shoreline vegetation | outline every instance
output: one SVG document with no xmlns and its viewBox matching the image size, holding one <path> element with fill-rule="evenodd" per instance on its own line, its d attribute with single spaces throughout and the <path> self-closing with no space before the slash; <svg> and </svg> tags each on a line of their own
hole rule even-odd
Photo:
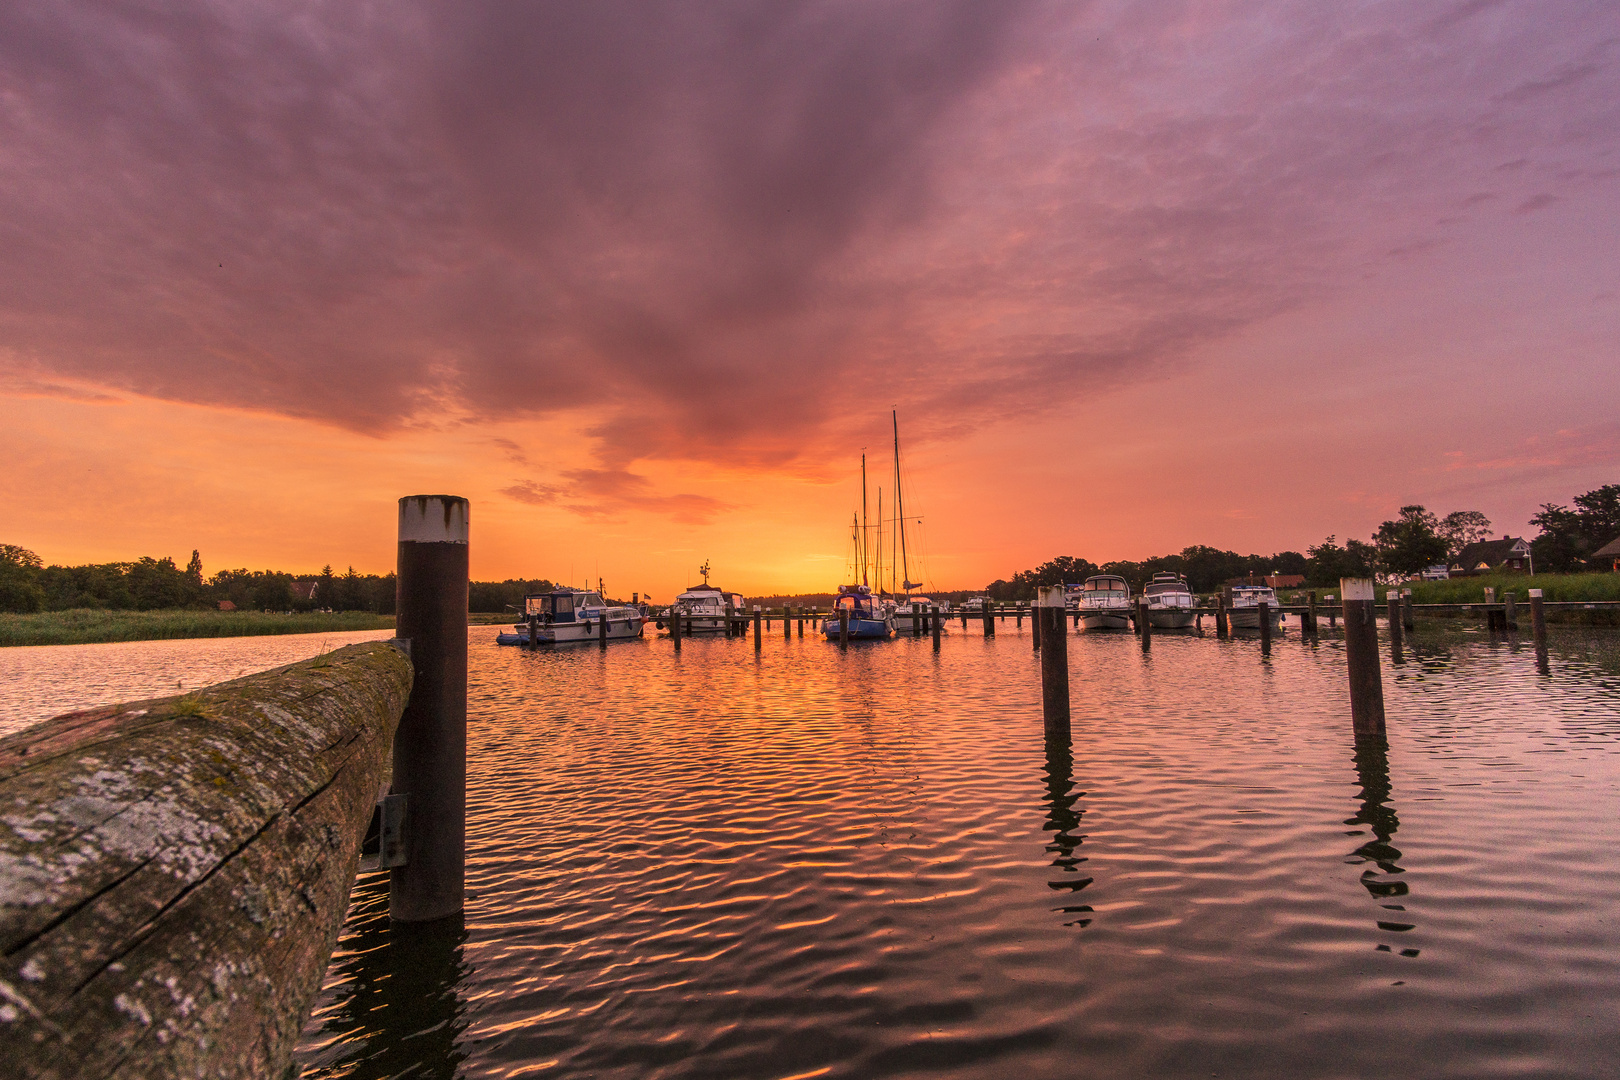
<svg viewBox="0 0 1620 1080">
<path fill-rule="evenodd" d="M 0 613 L 0 647 L 76 644 L 363 631 L 393 629 L 395 616 L 359 611 L 331 612 L 276 612 L 175 609 L 136 611 L 83 608 L 26 614 Z M 468 626 L 502 624 L 514 620 L 511 613 L 473 613 L 468 616 Z"/>
</svg>

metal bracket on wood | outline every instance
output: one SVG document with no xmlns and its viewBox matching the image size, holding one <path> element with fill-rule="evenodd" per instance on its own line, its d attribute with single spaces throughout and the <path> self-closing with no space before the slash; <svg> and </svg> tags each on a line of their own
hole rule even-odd
<svg viewBox="0 0 1620 1080">
<path fill-rule="evenodd" d="M 406 865 L 407 794 L 401 793 L 384 795 L 377 803 L 372 820 L 372 826 L 363 845 L 358 870 L 362 873 Z"/>
</svg>

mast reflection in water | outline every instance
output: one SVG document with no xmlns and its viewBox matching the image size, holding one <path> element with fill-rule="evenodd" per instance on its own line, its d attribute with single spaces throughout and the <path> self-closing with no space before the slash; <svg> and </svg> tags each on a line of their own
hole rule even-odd
<svg viewBox="0 0 1620 1080">
<path fill-rule="evenodd" d="M 1405 874 L 1405 869 L 1396 862 L 1403 854 L 1391 842 L 1399 826 L 1398 814 L 1388 800 L 1393 790 L 1389 774 L 1387 738 L 1380 735 L 1363 735 L 1356 738 L 1355 759 L 1362 799 L 1358 813 L 1345 821 L 1346 825 L 1365 826 L 1373 832 L 1373 838 L 1360 845 L 1346 860 L 1354 864 L 1374 863 L 1378 870 L 1364 869 L 1360 879 L 1362 885 L 1387 910 L 1404 914 L 1407 908 L 1396 900 L 1410 894 L 1407 882 L 1395 876 Z M 1412 931 L 1414 924 L 1381 918 L 1376 925 L 1380 930 L 1401 933 Z M 1416 958 L 1421 950 L 1403 947 L 1401 955 Z M 1392 951 L 1390 944 L 1377 945 L 1379 951 Z M 1356 829 L 1348 835 L 1365 835 L 1364 830 Z"/>
<path fill-rule="evenodd" d="M 466 1006 L 456 989 L 472 969 L 462 958 L 467 936 L 463 916 L 402 928 L 392 927 L 388 916 L 388 876 L 378 874 L 360 878 L 353 892 L 348 920 L 332 958 L 327 987 L 317 1000 L 299 1055 L 304 1080 L 341 1077 L 345 1080 L 371 1080 L 407 1076 L 424 1080 L 455 1077 L 468 1055 L 459 1042 L 467 1026 Z"/>
</svg>

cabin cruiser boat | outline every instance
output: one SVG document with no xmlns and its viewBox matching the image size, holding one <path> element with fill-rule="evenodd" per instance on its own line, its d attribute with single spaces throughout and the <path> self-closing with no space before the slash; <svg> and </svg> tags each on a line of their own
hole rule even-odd
<svg viewBox="0 0 1620 1080">
<path fill-rule="evenodd" d="M 1180 629 L 1194 626 L 1196 618 L 1196 600 L 1184 578 L 1175 573 L 1159 573 L 1144 587 L 1144 596 L 1149 602 L 1149 622 L 1154 629 Z"/>
<path fill-rule="evenodd" d="M 919 595 L 913 595 L 904 598 L 904 602 L 897 604 L 894 609 L 893 614 L 897 620 L 908 620 L 914 612 L 921 617 L 926 617 L 930 612 L 933 602 L 930 597 Z M 948 610 L 948 606 L 941 606 L 942 613 Z"/>
<path fill-rule="evenodd" d="M 1096 575 L 1086 579 L 1081 588 L 1078 610 L 1082 626 L 1088 630 L 1125 630 L 1130 628 L 1132 615 L 1129 584 L 1119 575 Z"/>
<path fill-rule="evenodd" d="M 1273 630 L 1279 628 L 1281 615 L 1275 591 L 1267 586 L 1238 585 L 1232 587 L 1228 615 L 1231 628 L 1236 629 L 1260 630 L 1259 604 L 1263 601 L 1269 605 L 1269 621 Z"/>
<path fill-rule="evenodd" d="M 868 585 L 841 585 L 831 613 L 824 622 L 824 634 L 830 640 L 839 640 L 841 633 L 841 613 L 848 611 L 849 639 L 870 639 L 887 640 L 894 635 L 896 628 L 893 615 L 883 610 L 873 597 Z"/>
<path fill-rule="evenodd" d="M 530 594 L 524 597 L 523 621 L 516 624 L 512 632 L 498 634 L 497 643 L 502 645 L 543 644 L 553 645 L 600 640 L 600 624 L 606 621 L 608 641 L 642 637 L 645 616 L 638 607 L 625 605 L 608 606 L 598 591 L 561 588 L 548 593 Z"/>
<path fill-rule="evenodd" d="M 679 594 L 669 608 L 656 620 L 657 629 L 665 629 L 674 618 L 682 619 L 681 636 L 726 632 L 729 621 L 744 609 L 742 594 L 729 593 L 708 582 L 710 568 L 707 561 L 699 570 L 704 579 L 702 584 Z"/>
</svg>

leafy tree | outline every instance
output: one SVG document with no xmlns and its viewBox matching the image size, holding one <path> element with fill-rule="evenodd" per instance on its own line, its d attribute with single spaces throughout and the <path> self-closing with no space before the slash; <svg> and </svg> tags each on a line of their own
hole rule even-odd
<svg viewBox="0 0 1620 1080">
<path fill-rule="evenodd" d="M 198 589 L 199 595 L 204 585 L 202 561 L 198 550 L 194 549 L 185 571 L 186 578 Z"/>
<path fill-rule="evenodd" d="M 0 544 L 0 610 L 12 612 L 30 612 L 39 610 L 46 598 L 39 580 L 43 561 L 34 552 L 16 545 Z"/>
<path fill-rule="evenodd" d="M 1307 548 L 1308 561 L 1306 573 L 1308 584 L 1314 587 L 1330 588 L 1337 587 L 1343 578 L 1373 578 L 1377 557 L 1376 549 L 1371 545 L 1355 539 L 1349 539 L 1344 546 L 1337 545 L 1335 535 L 1329 535 L 1321 544 Z"/>
<path fill-rule="evenodd" d="M 1435 530 L 1447 543 L 1446 559 L 1455 558 L 1468 544 L 1489 538 L 1491 528 L 1491 521 L 1480 511 L 1454 511 L 1446 516 Z"/>
<path fill-rule="evenodd" d="M 1448 542 L 1439 534 L 1440 520 L 1423 506 L 1414 504 L 1401 508 L 1399 518 L 1382 522 L 1374 537 L 1374 543 L 1378 553 L 1378 564 L 1383 571 L 1392 575 L 1415 574 L 1428 566 L 1445 560 L 1448 553 Z"/>
<path fill-rule="evenodd" d="M 1556 572 L 1575 572 L 1586 568 L 1585 561 L 1592 553 L 1620 535 L 1620 485 L 1605 485 L 1575 497 L 1573 510 L 1553 503 L 1542 504 L 1542 512 L 1530 519 L 1540 530 L 1540 534 L 1531 542 L 1532 552 L 1537 570 Z"/>
</svg>

